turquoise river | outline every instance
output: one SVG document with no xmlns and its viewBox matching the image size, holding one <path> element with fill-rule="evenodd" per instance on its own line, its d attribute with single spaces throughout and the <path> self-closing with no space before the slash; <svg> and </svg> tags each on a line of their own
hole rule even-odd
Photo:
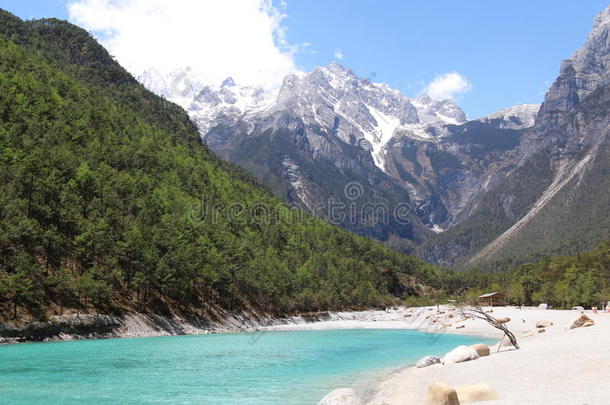
<svg viewBox="0 0 610 405">
<path fill-rule="evenodd" d="M 442 354 L 461 344 L 471 344 L 483 340 L 470 336 L 432 334 L 407 330 L 326 330 L 322 331 L 291 331 L 122 339 L 94 340 L 21 344 L 0 346 L 0 404 L 190 404 L 307 405 L 314 404 L 333 388 L 351 387 L 361 392 L 373 381 L 399 367 L 407 365 L 428 354 Z"/>
</svg>

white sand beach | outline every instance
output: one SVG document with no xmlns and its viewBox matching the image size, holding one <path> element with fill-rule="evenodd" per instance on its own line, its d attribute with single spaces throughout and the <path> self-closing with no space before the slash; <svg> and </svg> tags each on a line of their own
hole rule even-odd
<svg viewBox="0 0 610 405">
<path fill-rule="evenodd" d="M 427 390 L 432 383 L 439 381 L 455 387 L 481 383 L 489 385 L 498 395 L 498 399 L 479 403 L 503 405 L 574 404 L 600 405 L 609 403 L 610 391 L 608 380 L 610 373 L 610 314 L 584 311 L 595 322 L 593 326 L 568 330 L 569 326 L 581 315 L 580 311 L 552 310 L 542 310 L 535 308 L 494 307 L 492 315 L 496 317 L 508 317 L 512 320 L 506 324 L 518 339 L 521 350 L 503 346 L 499 352 L 492 346 L 491 355 L 471 361 L 448 365 L 437 364 L 424 368 L 409 367 L 390 376 L 378 386 L 378 391 L 369 405 L 399 405 L 422 404 Z M 502 338 L 502 332 L 494 328 L 484 321 L 476 319 L 460 320 L 459 311 L 441 305 L 440 314 L 436 307 L 406 309 L 402 308 L 386 311 L 332 313 L 329 321 L 313 323 L 276 326 L 269 329 L 403 328 L 440 333 L 459 333 L 498 338 Z M 540 334 L 536 327 L 537 321 L 549 321 L 553 323 Z"/>
</svg>

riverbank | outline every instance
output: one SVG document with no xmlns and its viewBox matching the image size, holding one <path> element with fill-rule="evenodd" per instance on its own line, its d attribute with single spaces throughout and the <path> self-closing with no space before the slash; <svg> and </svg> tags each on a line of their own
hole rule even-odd
<svg viewBox="0 0 610 405">
<path fill-rule="evenodd" d="M 382 323 L 372 323 L 378 320 L 403 320 L 402 307 L 386 311 L 324 312 L 286 317 L 279 317 L 269 314 L 253 312 L 234 312 L 223 310 L 211 311 L 205 315 L 187 317 L 137 313 L 122 315 L 86 314 L 70 314 L 59 316 L 51 316 L 47 321 L 19 322 L 0 322 L 0 344 L 6 344 L 39 341 L 58 341 L 90 339 L 149 337 L 219 333 L 250 332 L 276 329 L 304 328 L 308 325 L 321 324 L 320 328 L 326 328 L 327 323 L 344 322 L 350 319 L 356 321 L 354 329 L 384 328 Z"/>
<path fill-rule="evenodd" d="M 605 377 L 610 374 L 610 314 L 585 312 L 596 323 L 591 327 L 566 330 L 580 315 L 580 311 L 565 311 L 495 307 L 492 314 L 495 318 L 508 317 L 512 320 L 505 325 L 517 336 L 520 350 L 505 345 L 497 352 L 497 346 L 491 348 L 491 355 L 472 361 L 448 365 L 437 364 L 424 368 L 408 367 L 387 377 L 376 389 L 376 393 L 366 403 L 370 405 L 390 405 L 421 404 L 430 385 L 439 381 L 454 387 L 476 384 L 486 384 L 497 393 L 498 399 L 484 403 L 501 405 L 526 404 L 586 404 L 590 405 L 607 403 L 607 391 Z M 462 319 L 447 307 L 441 307 L 440 311 L 424 309 L 431 314 L 425 315 L 420 308 L 405 311 L 419 314 L 410 316 L 418 320 L 405 323 L 416 325 L 421 321 L 424 327 L 441 324 L 447 327 L 437 329 L 438 333 L 465 333 L 475 335 L 501 338 L 502 334 L 484 321 L 476 319 Z M 382 321 L 382 325 L 399 327 L 403 322 Z M 316 327 L 340 327 L 339 323 L 319 323 Z M 540 320 L 553 325 L 542 328 L 535 327 Z M 348 320 L 345 325 L 354 326 Z"/>
<path fill-rule="evenodd" d="M 51 317 L 46 321 L 41 321 L 22 323 L 10 322 L 0 323 L 0 343 L 16 343 L 34 341 L 55 341 L 85 339 L 147 337 L 217 333 L 287 330 L 362 329 L 408 329 L 434 333 L 450 333 L 474 335 L 496 338 L 497 336 L 491 328 L 479 328 L 475 330 L 461 330 L 448 328 L 445 322 L 435 322 L 437 307 L 424 307 L 414 308 L 396 307 L 382 310 L 331 312 L 323 312 L 285 317 L 275 317 L 269 314 L 250 312 L 234 312 L 222 310 L 214 311 L 205 316 L 181 317 L 134 313 L 121 316 L 86 314 L 73 314 Z"/>
<path fill-rule="evenodd" d="M 262 328 L 266 330 L 319 330 L 342 329 L 403 329 L 416 330 L 429 333 L 456 334 L 478 336 L 493 339 L 498 339 L 502 337 L 502 333 L 483 322 L 467 322 L 455 307 L 445 306 L 412 307 L 411 308 L 401 307 L 389 308 L 385 310 L 362 311 L 331 312 L 313 322 L 299 317 L 282 318 L 273 324 Z"/>
<path fill-rule="evenodd" d="M 166 316 L 150 314 L 134 313 L 121 316 L 88 314 L 72 314 L 60 316 L 52 316 L 48 320 L 22 323 L 14 322 L 0 323 L 0 344 L 5 344 L 38 341 L 57 341 L 91 339 L 118 338 L 150 337 L 234 332 L 245 331 L 254 331 L 265 325 L 271 325 L 275 320 L 272 316 L 264 314 L 221 311 L 214 313 L 209 316 L 193 317 Z"/>
</svg>

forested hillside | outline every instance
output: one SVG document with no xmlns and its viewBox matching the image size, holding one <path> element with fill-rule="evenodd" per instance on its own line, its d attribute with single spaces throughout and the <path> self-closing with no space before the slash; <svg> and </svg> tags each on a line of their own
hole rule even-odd
<svg viewBox="0 0 610 405">
<path fill-rule="evenodd" d="M 432 269 L 420 261 L 389 250 L 374 242 L 361 238 L 294 211 L 262 189 L 254 179 L 214 157 L 200 141 L 199 134 L 183 110 L 144 89 L 86 32 L 59 19 L 24 22 L 0 9 L 0 319 L 38 317 L 67 310 L 114 313 L 129 311 L 203 311 L 215 306 L 231 309 L 255 309 L 279 312 L 345 308 L 387 304 L 395 298 L 417 293 L 424 284 L 435 283 Z"/>
<path fill-rule="evenodd" d="M 571 256 L 550 256 L 538 262 L 528 263 L 491 274 L 487 272 L 473 270 L 458 272 L 446 272 L 442 287 L 447 295 L 469 300 L 473 300 L 481 294 L 492 291 L 504 292 L 510 304 L 519 305 L 536 305 L 544 302 L 555 308 L 570 308 L 579 304 L 584 307 L 599 306 L 610 301 L 610 239 L 607 239 L 591 250 L 577 253 Z"/>
</svg>

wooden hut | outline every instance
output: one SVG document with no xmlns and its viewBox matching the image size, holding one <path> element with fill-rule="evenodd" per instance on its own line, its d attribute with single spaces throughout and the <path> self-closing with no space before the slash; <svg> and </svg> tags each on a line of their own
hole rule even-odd
<svg viewBox="0 0 610 405">
<path fill-rule="evenodd" d="M 493 292 L 487 293 L 479 296 L 478 301 L 479 305 L 484 306 L 501 306 L 506 305 L 506 296 L 499 292 Z"/>
</svg>

